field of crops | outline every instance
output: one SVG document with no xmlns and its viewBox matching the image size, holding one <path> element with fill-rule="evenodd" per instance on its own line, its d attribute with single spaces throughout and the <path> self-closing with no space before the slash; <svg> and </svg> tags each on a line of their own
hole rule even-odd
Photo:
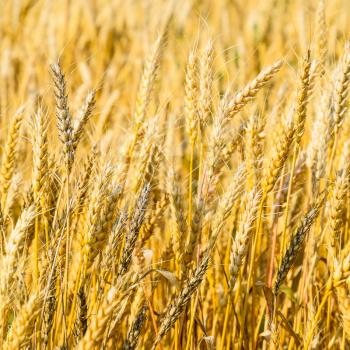
<svg viewBox="0 0 350 350">
<path fill-rule="evenodd" d="M 307 349 L 350 349 L 350 64 L 350 0 L 0 0 L 0 350 L 139 349 L 154 350 Z"/>
</svg>

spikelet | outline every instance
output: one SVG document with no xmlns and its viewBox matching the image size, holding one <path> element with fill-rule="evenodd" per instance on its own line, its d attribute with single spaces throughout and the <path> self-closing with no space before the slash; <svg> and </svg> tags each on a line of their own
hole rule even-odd
<svg viewBox="0 0 350 350">
<path fill-rule="evenodd" d="M 295 140 L 296 144 L 299 144 L 302 137 L 304 133 L 306 117 L 307 115 L 307 107 L 310 90 L 310 70 L 311 66 L 310 55 L 310 51 L 303 60 L 298 91 L 295 121 Z"/>
<path fill-rule="evenodd" d="M 138 199 L 137 200 L 134 212 L 130 223 L 129 232 L 127 233 L 126 240 L 122 255 L 120 261 L 119 265 L 118 276 L 124 275 L 128 271 L 131 262 L 132 256 L 135 246 L 140 230 L 142 224 L 145 216 L 145 211 L 147 207 L 150 191 L 150 185 L 146 184 L 142 190 Z"/>
<path fill-rule="evenodd" d="M 200 85 L 199 104 L 198 111 L 199 109 L 200 126 L 202 131 L 204 130 L 206 125 L 210 119 L 211 115 L 212 107 L 211 108 L 212 100 L 212 94 L 213 74 L 212 69 L 214 54 L 213 42 L 210 39 L 205 48 L 201 58 L 200 65 Z"/>
<path fill-rule="evenodd" d="M 195 249 L 198 243 L 199 238 L 201 233 L 202 225 L 204 214 L 204 202 L 200 199 L 195 205 L 195 209 L 189 229 L 188 237 L 183 258 L 182 256 L 184 267 L 185 265 L 186 269 L 191 262 L 193 257 L 196 253 Z"/>
<path fill-rule="evenodd" d="M 155 202 L 154 208 L 148 213 L 147 214 L 142 227 L 142 238 L 140 242 L 142 247 L 149 240 L 155 229 L 159 226 L 159 222 L 167 208 L 169 200 L 168 195 L 164 194 L 161 194 L 161 196 L 159 200 Z"/>
<path fill-rule="evenodd" d="M 230 257 L 229 276 L 230 280 L 229 284 L 231 292 L 233 290 L 239 270 L 247 253 L 249 240 L 253 229 L 258 207 L 260 201 L 261 195 L 255 188 L 249 194 L 246 201 L 246 205 L 241 217 L 239 226 L 237 230 L 236 234 L 232 241 Z"/>
<path fill-rule="evenodd" d="M 104 203 L 106 196 L 108 196 L 109 182 L 111 178 L 113 173 L 112 169 L 109 164 L 106 164 L 101 174 L 98 182 L 93 194 L 93 197 L 91 202 L 89 208 L 87 215 L 87 226 L 86 230 L 80 238 L 85 261 L 86 267 L 91 267 L 91 262 L 96 255 L 96 249 L 95 245 L 99 244 L 98 237 L 96 240 L 96 234 L 99 230 L 99 221 L 104 207 Z M 119 188 L 116 193 L 116 195 L 119 195 Z"/>
<path fill-rule="evenodd" d="M 82 136 L 82 135 L 84 127 L 91 116 L 92 113 L 95 106 L 95 98 L 96 92 L 93 90 L 88 93 L 82 106 L 80 109 L 78 114 L 74 121 L 72 128 L 73 135 L 72 137 L 73 147 L 74 153 Z"/>
<path fill-rule="evenodd" d="M 140 334 L 142 330 L 144 324 L 146 320 L 147 314 L 147 307 L 146 305 L 142 305 L 129 329 L 126 340 L 124 342 L 122 349 L 125 350 L 134 350 L 137 346 L 139 339 Z"/>
<path fill-rule="evenodd" d="M 344 169 L 336 178 L 333 193 L 331 200 L 330 207 L 330 216 L 329 220 L 330 234 L 330 244 L 329 248 L 333 257 L 334 257 L 341 240 L 341 233 L 343 224 L 346 196 L 348 189 L 348 177 Z"/>
<path fill-rule="evenodd" d="M 214 132 L 212 138 L 212 143 L 209 149 L 208 162 L 208 168 L 206 172 L 206 176 L 202 179 L 202 183 L 200 187 L 202 190 L 202 197 L 204 198 L 208 197 L 209 199 L 215 191 L 215 187 L 219 179 L 222 172 L 223 167 L 228 163 L 231 156 L 238 146 L 243 137 L 245 133 L 245 126 L 246 125 L 242 124 L 230 142 L 226 143 L 223 136 L 223 131 L 220 123 L 221 117 L 214 119 Z M 224 114 L 225 96 L 219 106 L 219 115 Z"/>
<path fill-rule="evenodd" d="M 350 335 L 350 295 L 349 288 L 343 285 L 339 286 L 341 287 L 336 288 L 336 292 L 338 303 L 339 308 L 341 313 L 342 321 L 342 325 L 345 332 L 348 338 Z"/>
<path fill-rule="evenodd" d="M 99 253 L 103 249 L 111 229 L 111 226 L 115 216 L 116 206 L 118 202 L 121 192 L 119 187 L 115 187 L 109 192 L 111 193 L 106 193 L 107 198 L 103 208 L 100 212 L 100 214 L 97 220 L 90 228 L 88 233 L 88 237 L 86 249 L 85 263 L 85 267 L 88 271 L 93 263 L 96 257 Z"/>
<path fill-rule="evenodd" d="M 129 298 L 127 297 L 121 300 L 117 296 L 117 289 L 113 286 L 108 292 L 103 301 L 101 305 L 94 313 L 87 328 L 86 332 L 84 336 L 79 342 L 76 348 L 77 350 L 81 350 L 96 349 L 101 348 L 105 332 L 112 316 L 116 314 L 120 321 L 120 319 L 127 305 Z"/>
<path fill-rule="evenodd" d="M 73 134 L 72 117 L 69 111 L 65 77 L 63 73 L 59 61 L 58 63 L 51 65 L 51 69 L 53 78 L 54 86 L 54 90 L 56 102 L 56 110 L 57 126 L 60 140 L 62 144 L 64 157 L 68 173 L 70 172 L 73 163 L 74 157 L 73 138 Z"/>
<path fill-rule="evenodd" d="M 17 145 L 18 144 L 20 128 L 23 120 L 23 110 L 19 109 L 16 113 L 13 120 L 8 133 L 7 140 L 5 146 L 5 150 L 2 158 L 1 165 L 1 203 L 3 209 L 6 203 L 7 195 L 9 189 L 16 165 Z"/>
<path fill-rule="evenodd" d="M 96 161 L 97 155 L 96 149 L 94 147 L 92 151 L 89 155 L 84 165 L 84 170 L 82 171 L 82 175 L 79 181 L 78 186 L 75 207 L 74 206 L 75 215 L 77 216 L 76 221 L 76 225 L 80 225 L 79 230 L 84 230 L 86 217 L 85 207 L 90 187 L 91 187 L 90 180 L 92 176 Z"/>
<path fill-rule="evenodd" d="M 323 75 L 325 72 L 327 56 L 327 37 L 328 37 L 326 20 L 325 11 L 325 4 L 324 0 L 320 0 L 318 6 L 316 20 L 316 32 L 315 30 L 316 38 L 316 55 L 318 62 L 318 66 L 320 74 Z"/>
<path fill-rule="evenodd" d="M 44 299 L 44 304 L 42 310 L 42 326 L 41 335 L 42 341 L 45 347 L 47 347 L 50 339 L 50 333 L 52 329 L 57 302 L 56 297 L 56 278 L 55 274 L 56 272 L 54 269 L 53 275 L 49 281 L 48 288 L 49 286 L 48 295 Z"/>
<path fill-rule="evenodd" d="M 270 192 L 273 188 L 275 184 L 279 177 L 285 162 L 288 156 L 293 139 L 295 131 L 296 130 L 291 119 L 286 120 L 286 124 L 281 132 L 277 137 L 273 150 L 273 154 L 267 165 L 264 176 L 263 183 L 263 188 L 266 193 Z"/>
<path fill-rule="evenodd" d="M 214 118 L 214 123 L 211 134 L 209 151 L 208 158 L 207 162 L 206 179 L 202 179 L 202 183 L 200 188 L 204 188 L 202 196 L 204 197 L 205 195 L 213 185 L 213 184 L 218 176 L 222 165 L 221 159 L 222 159 L 223 150 L 225 149 L 225 141 L 224 139 L 225 125 L 227 122 L 227 112 L 229 101 L 229 95 L 227 91 L 219 103 L 218 110 Z"/>
<path fill-rule="evenodd" d="M 175 173 L 174 169 L 170 169 L 168 177 L 168 188 L 170 195 L 170 204 L 172 219 L 176 226 L 176 233 L 175 246 L 174 251 L 176 255 L 178 262 L 182 254 L 182 250 L 184 246 L 184 240 L 186 239 L 187 229 L 187 223 L 185 214 L 185 210 L 183 206 L 183 198 L 179 182 L 179 178 Z"/>
<path fill-rule="evenodd" d="M 159 131 L 155 124 L 155 119 L 146 126 L 147 127 L 144 139 L 140 153 L 140 155 L 138 155 L 139 159 L 136 165 L 138 170 L 138 176 L 135 177 L 135 184 L 133 188 L 136 193 L 148 179 L 146 179 L 147 175 L 152 178 L 152 169 L 156 164 L 151 163 L 156 159 L 158 151 L 158 146 L 157 148 L 155 137 L 158 131 Z M 148 174 L 147 173 L 148 170 L 151 170 Z"/>
<path fill-rule="evenodd" d="M 347 337 L 350 333 L 350 319 L 349 315 L 350 307 L 350 278 L 349 274 L 350 268 L 350 253 L 345 254 L 345 256 L 342 261 L 338 261 L 335 257 L 334 264 L 333 285 L 338 284 L 340 280 L 345 278 L 345 283 L 340 284 L 335 287 L 335 292 L 337 297 L 339 309 L 342 321 L 342 325 Z M 346 248 L 345 251 L 349 251 Z"/>
<path fill-rule="evenodd" d="M 320 209 L 316 206 L 311 208 L 304 218 L 294 234 L 284 255 L 280 266 L 279 267 L 274 285 L 273 291 L 276 296 L 279 291 L 281 285 L 286 277 L 296 258 L 298 253 L 301 249 L 306 236 L 315 220 Z"/>
<path fill-rule="evenodd" d="M 173 325 L 180 316 L 184 310 L 190 300 L 192 295 L 197 289 L 201 283 L 207 270 L 209 262 L 209 254 L 205 254 L 205 255 L 199 265 L 191 276 L 185 282 L 183 288 L 179 294 L 174 300 L 167 308 L 163 319 L 159 328 L 157 336 L 152 347 L 152 350 L 155 350 L 157 346 L 165 335 L 167 334 Z"/>
<path fill-rule="evenodd" d="M 346 46 L 341 68 L 341 73 L 337 81 L 336 86 L 334 106 L 334 114 L 333 118 L 335 129 L 336 134 L 341 125 L 345 116 L 347 99 L 349 87 L 350 79 L 350 48 L 348 43 Z"/>
<path fill-rule="evenodd" d="M 247 124 L 246 137 L 245 151 L 246 157 L 245 162 L 247 167 L 249 182 L 251 184 L 258 183 L 262 157 L 263 147 L 263 132 L 265 125 L 266 121 L 264 117 L 260 116 L 255 113 L 249 120 Z"/>
<path fill-rule="evenodd" d="M 15 173 L 12 177 L 11 184 L 8 190 L 7 195 L 4 211 L 5 218 L 6 217 L 10 217 L 15 220 L 16 220 L 17 216 L 16 217 L 17 212 L 21 210 L 19 203 L 21 199 L 20 196 L 21 188 L 23 181 L 23 177 L 22 179 L 21 173 Z"/>
<path fill-rule="evenodd" d="M 228 103 L 227 107 L 227 117 L 231 119 L 250 101 L 254 98 L 261 88 L 269 82 L 280 69 L 283 61 L 279 60 L 272 65 L 264 69 L 249 83 L 244 87 L 244 89 L 237 93 L 233 100 Z"/>
<path fill-rule="evenodd" d="M 317 187 L 320 180 L 325 174 L 327 152 L 329 143 L 330 135 L 329 129 L 330 125 L 329 120 L 327 114 L 327 108 L 324 101 L 327 100 L 326 96 L 322 96 L 323 98 L 320 114 L 316 116 L 316 118 L 313 123 L 311 135 L 311 140 L 308 147 L 307 152 L 306 165 L 311 169 L 312 173 L 312 179 L 313 193 L 317 193 L 316 192 Z"/>
<path fill-rule="evenodd" d="M 196 138 L 199 120 L 198 107 L 198 82 L 197 61 L 197 57 L 195 51 L 192 51 L 189 56 L 188 61 L 186 73 L 185 86 L 185 113 L 186 129 L 192 144 Z"/>
<path fill-rule="evenodd" d="M 216 225 L 219 225 L 228 218 L 230 214 L 235 201 L 239 198 L 244 188 L 245 184 L 245 179 L 247 174 L 244 162 L 239 167 L 235 173 L 229 186 L 223 196 L 223 197 L 219 202 L 218 206 L 217 211 Z"/>
<path fill-rule="evenodd" d="M 317 78 L 319 75 L 318 69 L 319 67 L 318 63 L 314 58 L 311 62 L 309 76 L 309 81 L 308 98 L 310 99 L 316 90 L 316 84 Z"/>
<path fill-rule="evenodd" d="M 88 311 L 87 304 L 86 295 L 83 288 L 81 286 L 80 288 L 77 295 L 77 297 L 78 303 L 76 321 L 75 319 L 74 329 L 73 334 L 74 332 L 74 339 L 76 343 L 81 339 L 83 338 L 86 332 L 87 328 L 87 317 Z"/>
<path fill-rule="evenodd" d="M 58 166 L 59 165 L 55 164 L 55 160 L 53 157 L 49 157 L 48 161 L 50 170 L 47 179 L 48 182 L 47 187 L 51 190 L 47 192 L 45 202 L 47 206 L 44 211 L 46 215 L 46 218 L 48 222 L 48 227 L 52 227 L 52 225 L 59 197 L 59 191 L 58 170 Z"/>
<path fill-rule="evenodd" d="M 30 337 L 33 333 L 35 320 L 40 311 L 41 306 L 42 302 L 42 296 L 37 294 L 33 294 L 25 305 L 23 305 L 12 324 L 8 335 L 5 343 L 3 349 L 10 350 L 25 348 L 30 342 Z"/>
<path fill-rule="evenodd" d="M 1 268 L 3 271 L 0 278 L 1 282 L 1 286 L 0 295 L 4 294 L 5 290 L 10 286 L 13 280 L 15 273 L 17 269 L 18 258 L 23 258 L 22 255 L 24 251 L 25 247 L 29 245 L 33 237 L 30 228 L 33 223 L 34 215 L 34 207 L 32 206 L 23 211 L 20 218 L 17 223 L 15 227 L 10 234 L 7 241 L 5 245 L 6 255 L 2 257 L 1 262 Z"/>
<path fill-rule="evenodd" d="M 42 212 L 44 213 L 47 207 L 47 195 L 48 175 L 49 171 L 48 164 L 48 150 L 47 127 L 47 123 L 46 116 L 40 108 L 35 115 L 35 135 L 33 151 L 33 190 L 34 200 L 39 209 L 38 212 Z M 47 216 L 45 212 L 45 218 Z"/>
<path fill-rule="evenodd" d="M 126 212 L 122 211 L 113 226 L 111 234 L 109 236 L 108 242 L 103 253 L 101 264 L 102 277 L 105 279 L 110 273 L 114 271 L 116 263 L 119 257 L 118 253 L 121 248 L 122 235 L 127 224 L 128 216 Z"/>
<path fill-rule="evenodd" d="M 166 39 L 167 29 L 165 29 L 158 37 L 145 63 L 137 95 L 134 117 L 135 123 L 135 137 L 137 138 L 139 134 L 139 131 L 145 120 L 147 111 L 150 101 L 152 92 L 157 76 L 161 60 L 162 53 L 165 43 Z"/>
</svg>

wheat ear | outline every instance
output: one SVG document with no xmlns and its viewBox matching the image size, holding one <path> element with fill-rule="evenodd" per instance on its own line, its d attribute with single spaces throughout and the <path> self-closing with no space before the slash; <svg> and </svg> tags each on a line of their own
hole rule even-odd
<svg viewBox="0 0 350 350">
<path fill-rule="evenodd" d="M 289 246 L 282 259 L 281 265 L 278 270 L 273 290 L 274 294 L 277 295 L 279 291 L 280 287 L 282 283 L 286 277 L 296 258 L 298 254 L 301 249 L 306 236 L 315 220 L 317 216 L 319 211 L 319 207 L 313 207 L 305 216 L 291 239 Z"/>
<path fill-rule="evenodd" d="M 1 185 L 2 189 L 1 202 L 2 208 L 5 208 L 6 201 L 8 192 L 14 172 L 16 164 L 17 145 L 19 140 L 20 129 L 23 119 L 23 109 L 19 109 L 16 113 L 8 132 L 7 140 L 5 146 L 5 150 L 2 158 L 1 165 Z"/>
<path fill-rule="evenodd" d="M 73 162 L 74 158 L 73 135 L 73 131 L 72 118 L 71 114 L 69 110 L 68 102 L 68 98 L 66 88 L 66 81 L 59 62 L 51 65 L 51 68 L 54 86 L 54 90 L 56 102 L 56 109 L 57 125 L 59 137 L 63 147 L 63 151 L 66 165 L 68 172 L 70 172 Z"/>
</svg>

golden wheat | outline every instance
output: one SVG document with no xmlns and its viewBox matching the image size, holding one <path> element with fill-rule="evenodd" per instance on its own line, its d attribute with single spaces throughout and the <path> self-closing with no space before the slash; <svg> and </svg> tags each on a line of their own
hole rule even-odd
<svg viewBox="0 0 350 350">
<path fill-rule="evenodd" d="M 75 1 L 3 0 L 0 15 L 0 349 L 125 349 L 179 350 L 230 349 L 350 349 L 350 126 L 349 103 L 350 66 L 350 6 L 348 0 L 277 1 L 273 0 L 133 1 L 111 0 Z"/>
</svg>

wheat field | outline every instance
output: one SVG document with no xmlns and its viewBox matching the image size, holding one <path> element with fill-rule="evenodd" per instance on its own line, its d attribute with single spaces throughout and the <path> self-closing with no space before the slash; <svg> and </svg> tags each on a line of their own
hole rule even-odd
<svg viewBox="0 0 350 350">
<path fill-rule="evenodd" d="M 350 349 L 350 116 L 349 112 L 350 52 L 350 1 L 340 0 L 0 0 L 0 349 L 74 349 L 171 350 L 220 349 Z"/>
</svg>

